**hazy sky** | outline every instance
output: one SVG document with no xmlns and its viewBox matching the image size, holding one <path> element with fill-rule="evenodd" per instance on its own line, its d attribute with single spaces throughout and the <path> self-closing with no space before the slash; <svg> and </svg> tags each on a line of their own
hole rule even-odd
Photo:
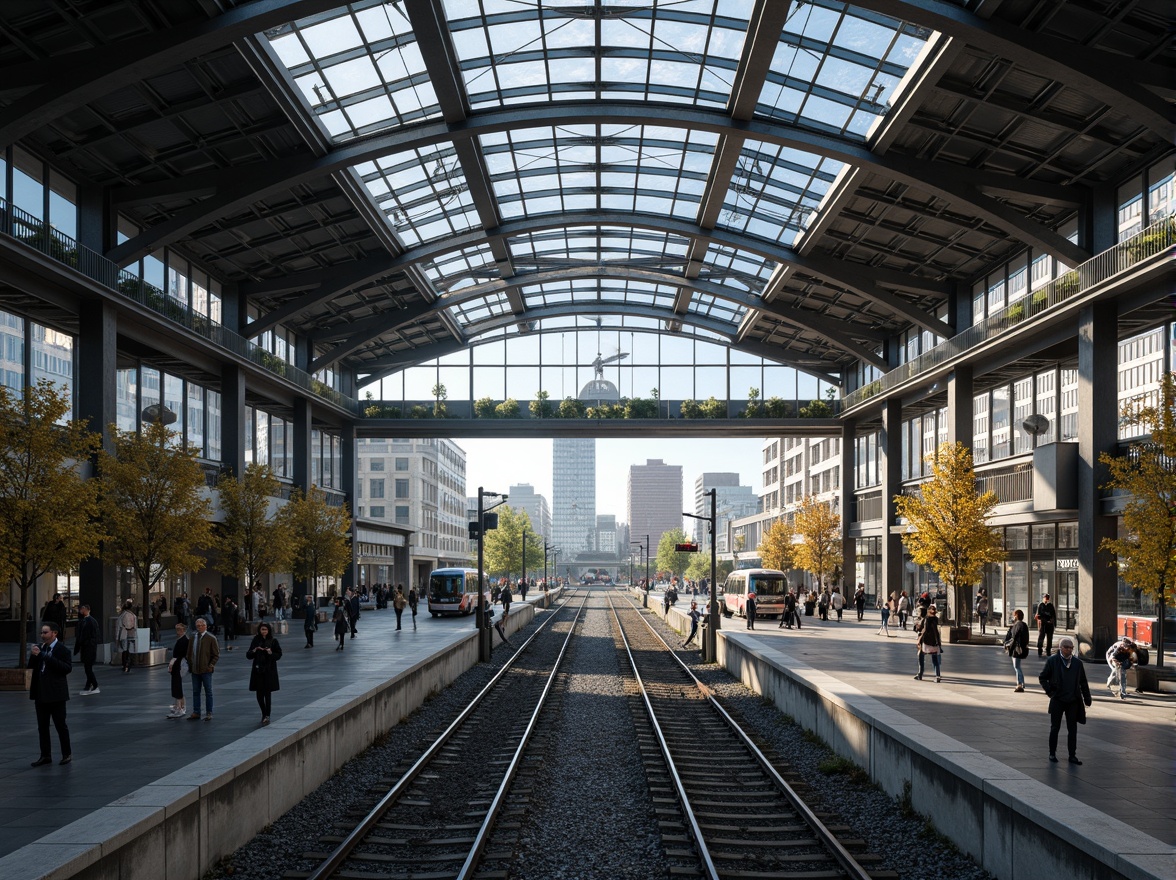
<svg viewBox="0 0 1176 880">
<path fill-rule="evenodd" d="M 761 489 L 761 439 L 671 439 L 659 438 L 646 440 L 596 439 L 596 514 L 615 514 L 618 522 L 627 522 L 626 501 L 628 470 L 631 465 L 646 463 L 647 459 L 661 459 L 667 464 L 683 466 L 683 511 L 693 510 L 694 481 L 703 472 L 737 472 L 742 485 L 749 485 L 757 494 Z M 508 492 L 511 485 L 529 483 L 552 504 L 552 439 L 483 439 L 455 438 L 455 442 L 467 453 L 467 494 L 474 497 L 479 486 L 492 491 Z"/>
</svg>

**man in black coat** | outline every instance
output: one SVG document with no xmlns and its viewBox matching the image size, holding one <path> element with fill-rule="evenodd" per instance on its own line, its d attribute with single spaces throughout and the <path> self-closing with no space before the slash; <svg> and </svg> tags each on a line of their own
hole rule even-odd
<svg viewBox="0 0 1176 880">
<path fill-rule="evenodd" d="M 73 670 L 70 650 L 59 640 L 59 629 L 56 622 L 44 622 L 41 627 L 41 645 L 32 646 L 29 663 L 32 673 L 30 699 L 34 701 L 37 716 L 40 750 L 40 758 L 32 763 L 34 767 L 46 765 L 52 762 L 49 723 L 51 718 L 58 734 L 62 753 L 61 765 L 71 763 L 72 755 L 68 729 L 66 725 L 66 703 L 70 699 L 67 676 Z"/>
<path fill-rule="evenodd" d="M 1079 765 L 1083 763 L 1076 755 L 1077 724 L 1086 722 L 1085 707 L 1089 707 L 1092 701 L 1083 663 L 1074 656 L 1074 642 L 1065 636 L 1059 643 L 1059 653 L 1050 656 L 1039 676 L 1039 682 L 1050 700 L 1048 710 L 1051 722 L 1049 738 L 1049 761 L 1057 763 L 1056 750 L 1062 717 L 1066 720 L 1069 763 Z"/>
<path fill-rule="evenodd" d="M 348 591 L 348 599 L 346 603 L 350 629 L 350 638 L 354 639 L 357 634 L 357 622 L 360 616 L 360 607 L 361 601 L 358 591 L 353 589 Z"/>
<path fill-rule="evenodd" d="M 97 622 L 91 615 L 89 604 L 84 604 L 79 607 L 79 615 L 73 652 L 75 656 L 80 655 L 85 670 L 86 680 L 80 695 L 92 695 L 100 692 L 93 670 L 93 666 L 96 661 L 98 646 L 101 640 L 100 628 Z"/>
</svg>

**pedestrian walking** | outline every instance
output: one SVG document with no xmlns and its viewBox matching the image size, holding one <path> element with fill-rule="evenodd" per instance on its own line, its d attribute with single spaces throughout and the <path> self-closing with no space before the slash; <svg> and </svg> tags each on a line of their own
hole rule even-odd
<svg viewBox="0 0 1176 880">
<path fill-rule="evenodd" d="M 193 686 L 193 713 L 189 716 L 189 720 L 201 720 L 201 693 L 205 694 L 206 711 L 203 717 L 206 722 L 213 719 L 213 676 L 220 652 L 216 638 L 208 629 L 207 619 L 198 615 L 195 622 L 195 634 L 191 639 L 188 647 L 187 658 Z"/>
<path fill-rule="evenodd" d="M 503 610 L 504 615 L 509 613 L 509 608 L 513 600 L 513 595 L 508 580 L 503 586 L 500 592 L 499 597 Z"/>
<path fill-rule="evenodd" d="M 416 587 L 411 587 L 408 594 L 408 606 L 411 612 L 413 629 L 415 630 L 417 625 L 416 621 L 419 602 L 419 595 Z"/>
<path fill-rule="evenodd" d="M 344 651 L 344 646 L 347 635 L 350 628 L 349 615 L 345 609 L 342 597 L 336 597 L 334 601 L 334 608 L 332 620 L 335 638 L 338 640 L 337 651 Z"/>
<path fill-rule="evenodd" d="M 29 698 L 34 701 L 38 727 L 40 757 L 32 763 L 33 768 L 52 763 L 49 724 L 51 720 L 57 732 L 62 756 L 59 764 L 66 765 L 72 762 L 72 752 L 66 718 L 66 704 L 70 698 L 67 677 L 72 670 L 71 651 L 59 640 L 60 630 L 56 621 L 44 621 L 40 627 L 41 644 L 32 646 L 28 666 L 32 671 Z"/>
<path fill-rule="evenodd" d="M 82 604 L 79 608 L 79 618 L 75 635 L 74 655 L 80 657 L 84 667 L 86 679 L 81 695 L 92 695 L 100 692 L 93 668 L 96 661 L 98 645 L 101 641 L 100 627 L 91 614 L 91 610 L 89 604 Z"/>
<path fill-rule="evenodd" d="M 1111 671 L 1106 683 L 1113 696 L 1117 685 L 1120 699 L 1126 701 L 1126 673 L 1134 664 L 1137 654 L 1137 647 L 1132 640 L 1125 636 L 1110 646 L 1106 653 L 1106 659 Z"/>
<path fill-rule="evenodd" d="M 897 600 L 897 611 L 899 623 L 902 629 L 907 629 L 910 604 L 908 595 L 906 591 L 902 591 Z"/>
<path fill-rule="evenodd" d="M 186 709 L 183 685 L 183 676 L 189 672 L 187 659 L 190 640 L 187 634 L 187 626 L 179 621 L 175 626 L 175 630 L 177 638 L 172 648 L 171 655 L 168 666 L 173 703 L 166 718 L 172 719 L 183 718 L 186 714 Z"/>
<path fill-rule="evenodd" d="M 934 605 L 928 609 L 928 615 L 917 628 L 918 665 L 919 669 L 918 674 L 913 677 L 918 680 L 923 680 L 925 659 L 930 654 L 934 666 L 936 683 L 941 682 L 941 663 L 942 645 L 937 610 Z"/>
<path fill-rule="evenodd" d="M 1061 722 L 1064 716 L 1066 722 L 1068 758 L 1069 763 L 1079 765 L 1083 763 L 1076 755 L 1077 725 L 1086 723 L 1086 709 L 1092 702 L 1083 663 L 1074 657 L 1074 643 L 1069 637 L 1063 637 L 1059 643 L 1059 654 L 1049 656 L 1039 677 L 1039 682 L 1050 700 L 1048 710 L 1050 717 L 1049 750 L 1049 760 L 1055 764 L 1058 760 L 1056 752 Z"/>
<path fill-rule="evenodd" d="M 272 706 L 272 692 L 280 689 L 277 664 L 283 654 L 279 641 L 275 638 L 270 624 L 262 622 L 245 656 L 252 661 L 249 684 L 249 690 L 255 692 L 262 717 L 261 725 L 269 725 Z"/>
<path fill-rule="evenodd" d="M 137 652 L 137 617 L 133 609 L 133 603 L 132 599 L 127 599 L 117 620 L 117 638 L 122 656 L 122 664 L 123 674 L 130 673 L 132 656 Z"/>
<path fill-rule="evenodd" d="M 754 626 L 757 610 L 757 601 L 755 592 L 748 592 L 745 606 L 745 610 L 748 630 L 754 630 Z"/>
<path fill-rule="evenodd" d="M 879 604 L 881 616 L 881 626 L 876 634 L 881 634 L 890 637 L 888 625 L 890 617 L 890 599 L 885 602 Z"/>
<path fill-rule="evenodd" d="M 222 621 L 224 626 L 226 642 L 236 640 L 236 633 L 240 612 L 239 608 L 231 596 L 225 595 L 222 605 Z"/>
<path fill-rule="evenodd" d="M 835 612 L 837 621 L 842 623 L 845 603 L 844 598 L 838 588 L 834 588 L 830 601 Z"/>
<path fill-rule="evenodd" d="M 828 588 L 823 588 L 820 593 L 817 605 L 819 619 L 823 621 L 828 621 L 828 613 L 830 601 L 830 596 Z"/>
<path fill-rule="evenodd" d="M 350 638 L 353 639 L 357 636 L 357 623 L 360 617 L 361 607 L 360 609 L 361 602 L 358 592 L 353 589 L 348 590 L 347 610 L 348 614 L 350 631 Z"/>
<path fill-rule="evenodd" d="M 1044 646 L 1044 656 L 1050 656 L 1052 652 L 1052 642 L 1056 621 L 1056 611 L 1049 594 L 1045 594 L 1035 610 L 1035 620 L 1038 626 L 1037 650 L 1039 656 L 1043 656 L 1043 644 Z"/>
<path fill-rule="evenodd" d="M 863 583 L 858 583 L 853 599 L 856 611 L 858 622 L 862 622 L 864 618 L 864 610 L 866 602 L 865 588 Z"/>
<path fill-rule="evenodd" d="M 683 647 L 689 646 L 696 636 L 700 621 L 703 615 L 698 608 L 696 601 L 692 601 L 687 615 L 690 621 L 690 631 L 688 637 L 683 643 Z"/>
<path fill-rule="evenodd" d="M 1017 608 L 1013 613 L 1014 619 L 1007 632 L 1004 642 L 1004 648 L 1011 658 L 1016 678 L 1015 692 L 1024 692 L 1024 678 L 1021 661 L 1029 655 L 1029 632 L 1028 627 L 1024 620 L 1024 612 Z"/>
<path fill-rule="evenodd" d="M 986 629 L 989 612 L 989 601 L 984 588 L 979 588 L 975 603 L 975 609 L 976 615 L 980 624 L 981 634 L 986 634 Z"/>
<path fill-rule="evenodd" d="M 56 624 L 58 633 L 63 636 L 66 631 L 67 609 L 59 592 L 55 592 L 51 598 L 46 603 L 39 618 L 44 622 L 51 622 Z"/>
<path fill-rule="evenodd" d="M 520 579 L 518 585 L 520 601 L 526 602 L 526 595 L 529 585 L 528 579 L 525 576 Z"/>
<path fill-rule="evenodd" d="M 404 609 L 408 603 L 407 599 L 404 594 L 402 586 L 398 585 L 392 601 L 393 607 L 396 617 L 396 631 L 402 630 L 402 616 Z"/>
<path fill-rule="evenodd" d="M 306 642 L 305 648 L 313 648 L 314 644 L 314 633 L 318 630 L 317 611 L 312 597 L 307 596 L 305 606 L 304 627 L 304 631 Z"/>
</svg>

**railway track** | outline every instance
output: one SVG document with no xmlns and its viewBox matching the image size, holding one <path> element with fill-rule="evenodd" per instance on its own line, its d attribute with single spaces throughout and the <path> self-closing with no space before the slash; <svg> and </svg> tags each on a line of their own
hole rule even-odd
<svg viewBox="0 0 1176 880">
<path fill-rule="evenodd" d="M 835 831 L 807 804 L 750 737 L 692 673 L 631 602 L 609 597 L 616 623 L 615 640 L 624 666 L 632 670 L 630 700 L 672 874 L 743 880 L 770 878 L 843 878 L 879 880 L 898 876 L 891 871 L 869 871 L 862 863 L 878 862 L 878 857 L 863 852 L 864 842 L 838 839 Z"/>
<path fill-rule="evenodd" d="M 461 714 L 442 733 L 357 823 L 339 823 L 350 828 L 345 835 L 323 837 L 320 842 L 334 847 L 330 851 L 306 853 L 303 858 L 320 863 L 311 872 L 287 872 L 286 878 L 403 878 L 407 879 L 472 878 L 481 860 L 500 861 L 505 855 L 486 849 L 491 832 L 517 773 L 587 601 L 587 592 L 580 603 L 573 606 L 574 593 L 530 637 Z"/>
</svg>

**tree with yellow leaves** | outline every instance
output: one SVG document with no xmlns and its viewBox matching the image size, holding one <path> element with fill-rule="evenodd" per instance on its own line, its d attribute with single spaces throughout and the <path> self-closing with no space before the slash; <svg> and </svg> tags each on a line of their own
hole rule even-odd
<svg viewBox="0 0 1176 880">
<path fill-rule="evenodd" d="M 41 577 L 54 571 L 68 571 L 96 552 L 103 533 L 98 525 L 96 484 L 80 472 L 100 444 L 98 435 L 86 430 L 86 422 L 68 419 L 72 401 L 47 380 L 30 387 L 18 396 L 0 385 L 0 578 L 6 584 L 14 580 L 19 590 L 16 618 L 23 623 L 18 628 L 19 653 L 17 667 L 25 665 L 27 631 L 25 625 L 29 589 Z"/>
<path fill-rule="evenodd" d="M 792 528 L 782 519 L 771 524 L 764 534 L 757 551 L 760 557 L 764 568 L 782 571 L 786 572 L 794 566 L 794 556 L 793 533 Z"/>
<path fill-rule="evenodd" d="M 926 458 L 931 468 L 931 478 L 920 485 L 917 494 L 895 496 L 897 515 L 907 521 L 909 529 L 903 536 L 903 544 L 914 563 L 932 568 L 951 592 L 956 625 L 962 625 L 970 605 L 972 587 L 980 581 L 984 565 L 1004 560 L 1005 554 L 999 532 L 988 525 L 987 521 L 999 499 L 992 491 L 977 494 L 971 450 L 959 443 L 944 444 Z"/>
<path fill-rule="evenodd" d="M 199 571 L 207 561 L 200 551 L 212 546 L 211 506 L 203 490 L 207 487 L 204 472 L 196 458 L 196 450 L 177 445 L 178 435 L 160 421 L 145 423 L 141 431 L 122 431 L 111 425 L 114 453 L 101 452 L 98 469 L 101 476 L 102 514 L 107 535 L 103 551 L 109 564 L 130 567 L 142 589 L 141 611 L 145 621 L 149 612 L 149 594 L 166 575 Z"/>
<path fill-rule="evenodd" d="M 238 579 L 245 589 L 250 589 L 264 574 L 285 570 L 290 560 L 292 539 L 290 531 L 278 521 L 273 501 L 280 493 L 281 485 L 268 466 L 260 463 L 249 463 L 240 479 L 230 475 L 222 475 L 217 483 L 224 520 L 217 530 L 218 569 L 222 574 Z"/>
<path fill-rule="evenodd" d="M 345 505 L 330 505 L 323 491 L 313 486 L 308 493 L 295 488 L 290 500 L 278 514 L 277 521 L 290 537 L 292 573 L 296 578 L 308 580 L 308 601 L 310 608 L 316 605 L 318 581 L 321 576 L 339 578 L 351 564 L 352 557 L 350 540 L 351 518 Z"/>
<path fill-rule="evenodd" d="M 1121 491 L 1130 497 L 1123 510 L 1122 531 L 1125 536 L 1117 539 L 1104 539 L 1099 548 L 1114 554 L 1120 577 L 1133 588 L 1156 600 L 1159 620 L 1163 621 L 1168 597 L 1176 583 L 1176 417 L 1172 414 L 1176 400 L 1176 381 L 1170 373 L 1161 384 L 1159 405 L 1129 408 L 1122 413 L 1129 422 L 1143 427 L 1150 435 L 1150 440 L 1132 443 L 1126 456 L 1100 455 L 1100 462 L 1109 468 L 1110 478 L 1106 488 Z M 1163 642 L 1157 640 L 1157 665 L 1163 665 Z"/>
<path fill-rule="evenodd" d="M 803 500 L 795 516 L 794 531 L 802 540 L 794 546 L 794 565 L 813 574 L 819 591 L 834 574 L 842 559 L 842 549 L 840 516 L 834 512 L 829 504 L 810 496 Z"/>
</svg>

